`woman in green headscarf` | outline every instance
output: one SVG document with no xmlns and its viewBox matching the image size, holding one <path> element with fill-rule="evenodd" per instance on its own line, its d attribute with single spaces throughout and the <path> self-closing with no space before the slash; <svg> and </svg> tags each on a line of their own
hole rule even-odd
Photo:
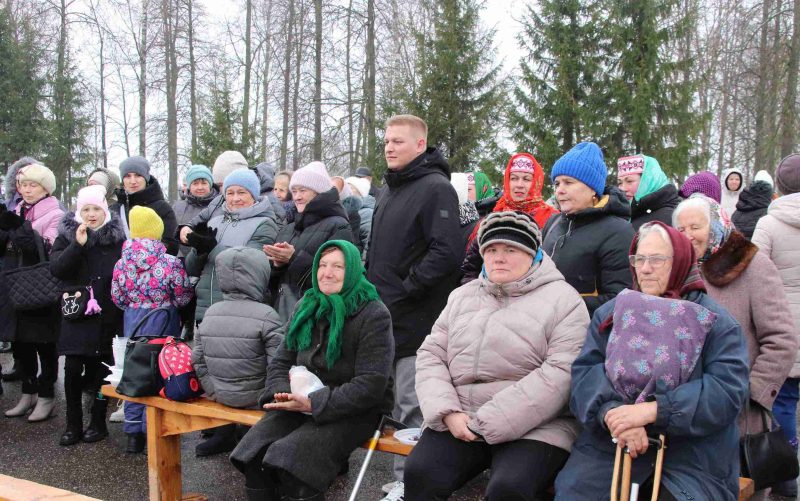
<svg viewBox="0 0 800 501">
<path fill-rule="evenodd" d="M 618 159 L 618 181 L 619 187 L 625 194 L 631 205 L 631 224 L 636 232 L 645 223 L 653 221 L 659 221 L 668 225 L 672 225 L 672 214 L 675 208 L 681 201 L 677 188 L 671 183 L 655 158 L 640 154 Z"/>
<path fill-rule="evenodd" d="M 329 485 L 346 465 L 351 452 L 371 436 L 382 414 L 392 410 L 392 394 L 389 382 L 394 356 L 394 344 L 390 314 L 379 298 L 374 286 L 367 281 L 358 249 L 350 242 L 334 240 L 322 244 L 315 256 L 312 269 L 312 286 L 299 301 L 289 322 L 285 338 L 268 369 L 266 388 L 258 403 L 268 412 L 243 438 L 231 455 L 232 464 L 245 474 L 248 500 L 322 500 Z M 321 381 L 322 388 L 305 394 L 298 387 L 298 378 L 292 393 L 289 373 L 292 366 L 303 366 Z"/>
</svg>

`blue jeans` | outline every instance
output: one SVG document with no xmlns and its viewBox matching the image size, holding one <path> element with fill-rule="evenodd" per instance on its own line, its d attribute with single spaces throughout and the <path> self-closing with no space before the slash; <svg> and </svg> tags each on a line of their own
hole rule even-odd
<svg viewBox="0 0 800 501">
<path fill-rule="evenodd" d="M 787 378 L 780 390 L 773 404 L 773 413 L 792 446 L 796 449 L 798 448 L 797 427 L 797 407 L 800 396 L 800 378 Z"/>
<path fill-rule="evenodd" d="M 125 419 L 123 425 L 123 431 L 127 434 L 132 434 L 141 433 L 146 434 L 146 406 L 142 404 L 126 401 L 124 404 L 124 411 Z"/>
</svg>

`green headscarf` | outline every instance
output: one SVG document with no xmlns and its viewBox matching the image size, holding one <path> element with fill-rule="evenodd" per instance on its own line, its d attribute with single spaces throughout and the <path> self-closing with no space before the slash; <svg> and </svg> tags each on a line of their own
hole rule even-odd
<svg viewBox="0 0 800 501">
<path fill-rule="evenodd" d="M 480 201 L 484 199 L 494 197 L 495 193 L 490 180 L 485 173 L 478 171 L 474 171 L 473 174 L 475 183 L 476 201 Z"/>
<path fill-rule="evenodd" d="M 341 240 L 332 240 L 324 243 L 318 250 L 314 258 L 311 275 L 312 281 L 312 288 L 305 292 L 291 322 L 286 338 L 287 347 L 295 351 L 302 351 L 311 346 L 314 325 L 323 318 L 329 322 L 328 343 L 325 357 L 329 370 L 341 356 L 341 335 L 345 320 L 367 302 L 380 299 L 375 287 L 367 280 L 359 251 L 352 243 Z M 342 290 L 336 294 L 326 295 L 320 291 L 317 278 L 319 263 L 323 251 L 330 247 L 337 247 L 345 256 L 345 276 Z"/>
<path fill-rule="evenodd" d="M 669 184 L 669 179 L 661 168 L 659 163 L 655 158 L 644 155 L 640 155 L 644 160 L 644 167 L 639 186 L 634 197 L 637 201 L 651 194 Z"/>
</svg>

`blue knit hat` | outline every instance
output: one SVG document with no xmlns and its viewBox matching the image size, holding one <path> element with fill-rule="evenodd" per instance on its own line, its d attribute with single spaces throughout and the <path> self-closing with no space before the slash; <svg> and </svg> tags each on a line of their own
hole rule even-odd
<svg viewBox="0 0 800 501">
<path fill-rule="evenodd" d="M 249 169 L 239 169 L 228 174 L 224 181 L 223 188 L 223 193 L 225 193 L 230 186 L 240 186 L 247 190 L 257 202 L 261 198 L 260 191 L 260 182 L 255 172 Z"/>
<path fill-rule="evenodd" d="M 211 187 L 214 183 L 213 177 L 211 171 L 208 167 L 204 165 L 197 164 L 191 166 L 185 175 L 185 183 L 187 187 L 191 186 L 192 182 L 198 179 L 206 179 Z"/>
<path fill-rule="evenodd" d="M 592 142 L 581 142 L 576 145 L 556 161 L 551 170 L 551 179 L 553 183 L 558 176 L 565 175 L 572 177 L 582 182 L 591 188 L 600 196 L 604 193 L 608 172 L 604 160 L 603 154 L 599 146 Z"/>
</svg>

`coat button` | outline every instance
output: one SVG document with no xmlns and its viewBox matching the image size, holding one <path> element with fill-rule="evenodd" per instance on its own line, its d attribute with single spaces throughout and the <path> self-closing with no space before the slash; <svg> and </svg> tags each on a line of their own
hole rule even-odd
<svg viewBox="0 0 800 501">
<path fill-rule="evenodd" d="M 771 396 L 775 397 L 777 395 L 778 391 L 773 389 L 770 394 L 771 394 Z"/>
</svg>

